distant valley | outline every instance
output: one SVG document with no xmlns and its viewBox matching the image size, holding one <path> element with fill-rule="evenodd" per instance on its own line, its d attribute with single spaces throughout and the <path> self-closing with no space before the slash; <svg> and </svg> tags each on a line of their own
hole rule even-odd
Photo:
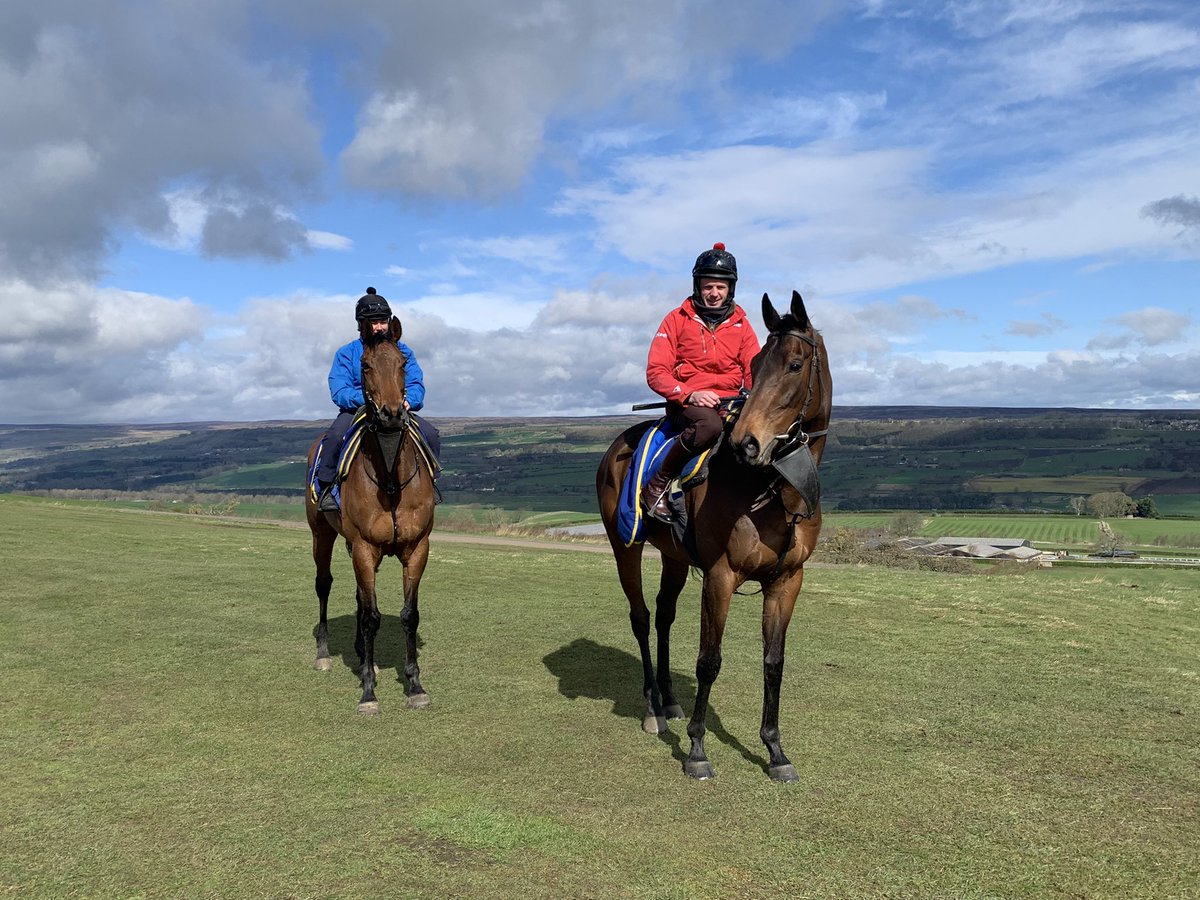
<svg viewBox="0 0 1200 900">
<path fill-rule="evenodd" d="M 837 510 L 971 510 L 1069 512 L 1072 500 L 1110 491 L 1152 500 L 1163 516 L 1200 516 L 1200 410 L 1127 411 L 902 406 L 837 408 L 821 473 L 825 506 Z M 298 498 L 302 493 L 305 453 L 326 422 L 279 421 L 256 423 L 194 423 L 147 425 L 0 425 L 0 492 L 108 491 L 127 494 Z M 641 416 L 583 418 L 430 418 L 442 431 L 444 472 L 440 483 L 447 503 L 542 511 L 594 512 L 594 472 L 599 456 L 615 436 Z"/>
</svg>

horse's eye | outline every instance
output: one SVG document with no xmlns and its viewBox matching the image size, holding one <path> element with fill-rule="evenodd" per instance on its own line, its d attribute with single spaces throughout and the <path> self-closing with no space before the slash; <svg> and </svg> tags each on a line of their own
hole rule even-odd
<svg viewBox="0 0 1200 900">
<path fill-rule="evenodd" d="M 803 361 L 792 361 L 789 365 L 789 373 L 795 373 L 800 372 L 803 368 Z"/>
</svg>

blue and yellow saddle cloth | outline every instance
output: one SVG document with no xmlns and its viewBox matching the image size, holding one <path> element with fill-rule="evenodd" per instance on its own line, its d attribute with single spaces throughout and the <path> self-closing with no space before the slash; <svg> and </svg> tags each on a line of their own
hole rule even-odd
<svg viewBox="0 0 1200 900">
<path fill-rule="evenodd" d="M 645 540 L 646 520 L 640 501 L 642 488 L 658 470 L 677 433 L 665 416 L 644 434 L 636 449 L 626 476 L 618 502 L 616 522 L 619 535 L 628 547 Z M 712 450 L 708 450 L 688 461 L 678 480 L 681 487 L 700 483 L 707 459 Z"/>
<path fill-rule="evenodd" d="M 350 467 L 360 448 L 363 437 L 366 432 L 364 425 L 367 419 L 365 406 L 359 410 L 342 440 L 338 453 L 337 475 L 332 491 L 340 509 L 340 485 L 348 475 Z M 407 425 L 409 438 L 413 440 L 419 455 L 424 458 L 429 471 L 435 480 L 440 471 L 440 464 L 434 456 L 416 422 L 410 418 Z M 334 452 L 333 448 L 327 446 L 324 436 L 314 455 L 313 463 L 308 473 L 308 484 L 310 495 L 315 503 L 318 496 L 318 489 L 317 473 L 323 453 Z"/>
</svg>

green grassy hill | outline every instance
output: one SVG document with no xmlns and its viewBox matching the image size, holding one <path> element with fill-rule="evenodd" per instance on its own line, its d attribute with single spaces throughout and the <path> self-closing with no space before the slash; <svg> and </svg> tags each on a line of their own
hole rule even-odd
<svg viewBox="0 0 1200 900">
<path fill-rule="evenodd" d="M 381 716 L 357 717 L 352 582 L 346 554 L 336 553 L 331 625 L 334 672 L 313 672 L 315 607 L 306 528 L 94 508 L 0 496 L 0 535 L 7 563 L 0 612 L 0 772 L 6 789 L 0 843 L 0 891 L 15 897 L 635 897 L 674 898 L 1083 897 L 1125 899 L 1195 896 L 1200 881 L 1200 712 L 1196 665 L 1200 615 L 1192 572 L 1057 569 L 988 576 L 827 566 L 810 569 L 791 627 L 780 726 L 801 782 L 787 786 L 770 783 L 758 734 L 762 672 L 759 597 L 734 598 L 706 744 L 718 776 L 694 783 L 680 769 L 688 744 L 682 721 L 661 739 L 641 733 L 640 667 L 612 562 L 606 554 L 435 541 L 421 592 L 422 674 L 434 705 L 419 712 L 402 707 L 399 567 L 387 559 L 380 573 L 383 619 L 379 643 Z M 693 703 L 699 589 L 694 579 L 684 591 L 675 632 L 675 683 L 687 710 Z"/>
<path fill-rule="evenodd" d="M 1071 499 L 1111 491 L 1152 498 L 1162 515 L 1200 518 L 1200 411 L 980 410 L 903 408 L 837 408 L 821 473 L 825 508 L 845 512 L 877 510 L 958 511 L 1068 511 Z M 0 426 L 0 491 L 109 490 L 148 495 L 153 493 L 300 496 L 307 448 L 327 422 L 140 426 Z M 594 472 L 599 457 L 618 433 L 639 418 L 626 416 L 591 419 L 434 419 L 444 437 L 442 489 L 449 505 L 521 511 L 594 515 Z"/>
</svg>

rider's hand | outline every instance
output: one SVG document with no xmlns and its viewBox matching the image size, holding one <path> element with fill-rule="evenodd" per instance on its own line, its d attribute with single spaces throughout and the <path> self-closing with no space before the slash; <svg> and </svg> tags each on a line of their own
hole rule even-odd
<svg viewBox="0 0 1200 900">
<path fill-rule="evenodd" d="M 714 408 L 720 404 L 720 396 L 717 392 L 710 390 L 699 390 L 690 394 L 687 400 L 688 404 L 700 407 Z"/>
</svg>

